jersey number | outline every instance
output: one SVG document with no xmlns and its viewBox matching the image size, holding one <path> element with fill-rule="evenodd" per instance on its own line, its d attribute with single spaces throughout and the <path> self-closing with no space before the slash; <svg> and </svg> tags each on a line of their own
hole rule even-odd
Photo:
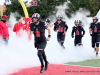
<svg viewBox="0 0 100 75">
<path fill-rule="evenodd" d="M 36 37 L 40 37 L 40 32 L 38 31 L 36 31 Z"/>
<path fill-rule="evenodd" d="M 58 30 L 58 32 L 63 32 L 63 27 L 59 27 Z"/>
<path fill-rule="evenodd" d="M 76 35 L 79 35 L 79 31 L 76 31 Z"/>
<path fill-rule="evenodd" d="M 97 32 L 97 28 L 94 28 L 94 32 Z"/>
</svg>

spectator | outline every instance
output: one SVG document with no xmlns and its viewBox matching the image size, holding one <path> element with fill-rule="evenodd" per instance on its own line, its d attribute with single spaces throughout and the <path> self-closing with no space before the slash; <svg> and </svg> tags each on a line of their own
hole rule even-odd
<svg viewBox="0 0 100 75">
<path fill-rule="evenodd" d="M 19 38 L 20 37 L 23 35 L 23 31 L 24 31 L 26 27 L 22 24 L 23 20 L 23 17 L 19 17 L 18 20 L 20 21 L 16 23 L 13 28 L 13 32 L 16 32 L 16 34 Z"/>
<path fill-rule="evenodd" d="M 2 40 L 4 40 L 6 44 L 8 44 L 9 36 L 8 25 L 7 20 L 8 16 L 4 15 L 2 17 L 1 15 L 0 28 L 0 37 L 4 39 Z"/>
</svg>

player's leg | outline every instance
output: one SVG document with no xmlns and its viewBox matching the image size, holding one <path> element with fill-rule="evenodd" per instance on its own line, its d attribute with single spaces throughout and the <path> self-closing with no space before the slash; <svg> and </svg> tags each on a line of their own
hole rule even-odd
<svg viewBox="0 0 100 75">
<path fill-rule="evenodd" d="M 96 39 L 96 55 L 98 55 L 99 49 L 99 36 L 97 36 Z"/>
<path fill-rule="evenodd" d="M 61 35 L 57 34 L 57 40 L 59 44 L 60 42 L 60 36 Z"/>
<path fill-rule="evenodd" d="M 44 69 L 43 57 L 42 56 L 43 50 L 38 50 L 38 56 L 41 64 L 41 68 L 40 73 L 43 73 Z"/>
<path fill-rule="evenodd" d="M 45 70 L 47 70 L 48 66 L 48 62 L 46 56 L 44 49 L 45 49 L 47 42 L 45 41 L 43 42 L 41 42 L 39 48 L 43 49 L 43 51 L 42 56 L 45 62 Z"/>
<path fill-rule="evenodd" d="M 39 49 L 40 48 L 43 49 L 43 51 L 42 55 L 45 62 L 46 64 L 47 62 L 45 52 L 44 50 L 45 48 L 47 44 L 46 40 L 45 42 L 41 42 L 40 45 Z"/>
<path fill-rule="evenodd" d="M 61 39 L 60 42 L 61 42 L 61 46 L 64 48 L 66 47 L 64 47 L 65 35 L 62 35 L 60 39 Z"/>
<path fill-rule="evenodd" d="M 75 37 L 74 41 L 74 45 L 75 47 L 78 43 L 78 41 L 76 37 Z"/>
<path fill-rule="evenodd" d="M 43 56 L 42 57 L 43 51 L 45 49 L 41 48 L 42 44 L 41 42 L 40 42 L 36 44 L 38 51 L 37 55 L 38 55 L 41 65 L 41 68 L 40 73 L 43 73 L 44 69 Z"/>
<path fill-rule="evenodd" d="M 93 47 L 95 51 L 96 49 L 96 45 L 95 47 L 96 39 L 94 35 L 92 38 L 92 49 Z"/>
<path fill-rule="evenodd" d="M 42 55 L 45 62 L 45 69 L 46 71 L 48 67 L 48 63 L 47 58 L 45 52 L 45 51 L 44 49 Z M 47 42 L 46 41 L 41 43 L 42 45 L 41 44 L 42 47 L 40 48 L 45 49 Z"/>
<path fill-rule="evenodd" d="M 42 55 L 45 62 L 45 70 L 47 70 L 49 62 L 48 63 L 47 58 L 45 52 L 44 50 Z"/>
<path fill-rule="evenodd" d="M 82 46 L 81 39 L 82 38 L 79 38 L 78 43 L 79 46 Z"/>
</svg>

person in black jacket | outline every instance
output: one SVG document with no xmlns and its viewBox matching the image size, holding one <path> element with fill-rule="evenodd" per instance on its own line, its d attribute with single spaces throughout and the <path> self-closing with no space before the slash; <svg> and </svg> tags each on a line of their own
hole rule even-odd
<svg viewBox="0 0 100 75">
<path fill-rule="evenodd" d="M 74 33 L 75 31 L 75 36 L 74 45 L 76 46 L 77 45 L 81 46 L 82 45 L 82 41 L 81 43 L 82 39 L 83 35 L 84 36 L 85 32 L 85 31 L 82 26 L 79 26 L 79 20 L 75 20 L 74 24 L 75 22 L 75 26 L 72 28 L 72 32 L 71 35 L 73 39 L 74 37 Z M 83 34 L 82 33 L 83 30 Z"/>
<path fill-rule="evenodd" d="M 37 13 L 35 13 L 34 15 L 33 13 L 32 20 L 33 21 L 30 25 L 30 34 L 34 34 L 35 42 L 35 49 L 36 47 L 38 51 L 37 55 L 38 54 L 39 59 L 41 63 L 41 68 L 40 73 L 43 73 L 44 69 L 44 65 L 43 60 L 45 61 L 45 69 L 46 71 L 48 67 L 48 63 L 44 49 L 45 49 L 47 42 L 48 41 L 50 40 L 51 35 L 51 31 L 50 27 L 46 24 L 45 23 L 45 22 L 40 21 L 40 15 Z M 45 29 L 47 29 L 49 34 L 47 39 L 46 40 L 45 33 Z"/>
<path fill-rule="evenodd" d="M 92 35 L 92 46 L 96 52 L 96 56 L 98 56 L 99 48 L 99 42 L 100 30 L 100 22 L 99 24 L 98 19 L 99 18 L 95 17 L 94 16 L 93 21 L 90 25 L 89 32 L 91 37 Z"/>
<path fill-rule="evenodd" d="M 68 29 L 68 27 L 66 23 L 67 22 L 62 21 L 62 16 L 58 15 L 56 18 L 57 20 L 54 24 L 54 31 L 58 32 L 57 33 L 57 40 L 63 48 L 65 48 L 63 44 L 64 44 L 65 39 L 65 35 Z"/>
</svg>

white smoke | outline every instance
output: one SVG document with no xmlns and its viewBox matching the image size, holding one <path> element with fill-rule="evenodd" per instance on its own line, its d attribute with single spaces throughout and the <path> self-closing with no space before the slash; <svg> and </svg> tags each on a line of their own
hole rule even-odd
<svg viewBox="0 0 100 75">
<path fill-rule="evenodd" d="M 10 18 L 8 22 L 9 23 L 12 28 L 16 22 L 17 24 L 16 17 L 17 17 L 21 16 L 16 12 L 15 13 L 11 13 L 10 16 Z"/>
<path fill-rule="evenodd" d="M 88 14 L 89 16 L 89 12 L 85 10 L 81 9 L 80 10 L 76 12 L 77 13 L 71 16 L 74 16 L 70 19 L 69 20 L 65 14 L 65 10 L 67 7 L 65 3 L 64 5 L 58 6 L 59 11 L 58 9 L 56 16 L 58 14 L 63 16 L 65 22 L 66 21 L 67 23 L 69 28 L 66 34 L 66 39 L 64 44 L 66 48 L 66 49 L 61 48 L 57 41 L 57 33 L 53 31 L 53 28 L 50 29 L 52 29 L 52 33 L 51 40 L 47 42 L 47 45 L 45 50 L 47 58 L 47 59 L 50 63 L 57 64 L 63 64 L 69 62 L 77 62 L 86 60 L 91 59 L 96 59 L 95 53 L 91 46 L 91 38 L 89 34 L 89 23 L 92 22 L 92 18 L 91 17 L 87 17 Z M 16 72 L 21 69 L 30 67 L 39 66 L 40 66 L 40 62 L 37 55 L 37 51 L 34 47 L 34 38 L 33 36 L 32 41 L 28 41 L 26 35 L 22 35 L 24 36 L 20 38 L 16 37 L 15 33 L 12 31 L 12 27 L 11 29 L 9 29 L 10 34 L 9 45 L 7 46 L 0 46 L 0 75 L 5 75 L 14 72 Z M 74 21 L 75 19 L 79 19 L 82 20 L 85 26 L 85 29 L 86 33 L 82 40 L 83 44 L 83 47 L 74 47 L 74 39 L 71 38 L 71 32 L 72 28 L 74 25 Z M 15 18 L 13 14 L 11 14 L 10 21 L 12 24 L 16 23 L 16 22 Z M 46 29 L 46 36 L 48 36 L 48 33 Z M 53 22 L 56 21 L 55 18 Z M 99 56 L 100 58 L 100 54 L 99 52 Z M 51 19 L 53 19 L 52 17 Z"/>
<path fill-rule="evenodd" d="M 96 16 L 97 17 L 99 22 L 100 22 L 100 17 L 99 19 L 100 15 L 100 10 L 99 10 Z"/>
</svg>

